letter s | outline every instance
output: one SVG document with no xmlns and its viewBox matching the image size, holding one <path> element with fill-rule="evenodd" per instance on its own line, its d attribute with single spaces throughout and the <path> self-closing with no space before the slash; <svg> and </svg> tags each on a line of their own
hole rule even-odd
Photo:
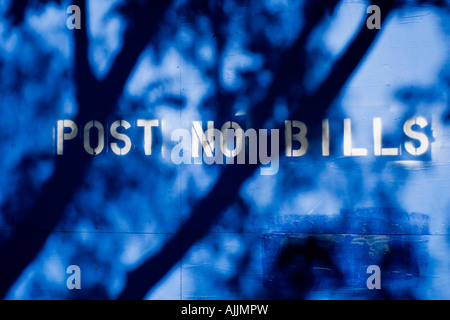
<svg viewBox="0 0 450 320">
<path fill-rule="evenodd" d="M 420 116 L 416 117 L 410 119 L 405 122 L 403 129 L 405 133 L 408 137 L 420 141 L 420 145 L 417 149 L 414 145 L 413 142 L 409 141 L 405 143 L 405 148 L 410 155 L 418 156 L 423 155 L 427 151 L 429 146 L 429 142 L 428 138 L 426 134 L 414 131 L 412 129 L 413 125 L 417 125 L 421 128 L 427 127 L 428 123 L 426 119 Z"/>
</svg>

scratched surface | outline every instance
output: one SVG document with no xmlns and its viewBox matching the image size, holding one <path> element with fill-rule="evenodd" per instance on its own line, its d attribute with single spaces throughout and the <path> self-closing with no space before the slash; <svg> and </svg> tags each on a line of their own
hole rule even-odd
<svg viewBox="0 0 450 320">
<path fill-rule="evenodd" d="M 220 1 L 168 1 L 163 4 L 150 1 L 72 1 L 81 8 L 82 29 L 68 29 L 67 1 L 50 1 L 40 6 L 10 1 L 0 9 L 0 151 L 0 292 L 4 299 L 444 299 L 450 299 L 450 204 L 448 196 L 450 189 L 450 1 L 391 1 L 381 4 L 381 30 L 367 28 L 369 1 Z M 242 147 L 248 152 L 245 164 L 208 164 L 204 157 L 194 158 L 195 123 L 200 121 L 200 129 L 207 130 L 209 120 L 217 130 L 230 120 L 245 130 L 254 128 L 258 144 L 264 136 L 258 129 L 279 130 L 279 143 L 268 148 L 271 162 L 263 163 L 258 145 L 255 164 L 250 163 L 252 140 Z M 380 289 L 368 289 L 368 267 L 376 265 L 380 270 Z M 113 134 L 111 125 L 118 120 L 130 123 Z M 149 132 L 141 120 L 159 120 Z M 70 265 L 79 266 L 79 275 L 66 272 Z M 78 131 L 70 138 L 70 124 L 71 119 Z M 104 130 L 103 149 L 99 145 L 100 130 Z M 297 120 L 304 123 L 308 132 L 300 131 Z M 118 133 L 126 134 L 131 143 L 121 140 Z M 275 149 L 279 151 L 279 162 L 273 157 Z M 292 150 L 306 151 L 296 157 Z M 85 129 L 91 120 L 95 129 Z M 77 281 L 79 288 L 69 288 Z"/>
</svg>

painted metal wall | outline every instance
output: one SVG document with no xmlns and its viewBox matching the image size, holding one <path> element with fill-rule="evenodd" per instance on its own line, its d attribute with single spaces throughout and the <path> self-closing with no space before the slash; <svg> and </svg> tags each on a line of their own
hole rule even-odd
<svg viewBox="0 0 450 320">
<path fill-rule="evenodd" d="M 95 1 L 5 1 L 0 10 L 0 121 L 1 125 L 0 234 L 0 291 L 5 299 L 450 299 L 449 185 L 450 181 L 449 28 L 450 3 L 446 1 L 232 1 Z"/>
</svg>

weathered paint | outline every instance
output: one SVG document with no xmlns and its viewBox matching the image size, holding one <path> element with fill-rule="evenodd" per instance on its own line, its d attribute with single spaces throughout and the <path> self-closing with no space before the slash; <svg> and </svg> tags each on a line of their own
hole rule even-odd
<svg viewBox="0 0 450 320">
<path fill-rule="evenodd" d="M 13 277 L 0 277 L 0 288 L 7 299 L 113 299 L 117 298 L 182 299 L 450 299 L 450 248 L 448 208 L 450 140 L 448 86 L 449 37 L 448 8 L 395 2 L 400 5 L 378 27 L 366 31 L 367 1 L 340 1 L 321 26 L 304 35 L 303 31 L 313 14 L 303 14 L 304 3 L 259 2 L 240 6 L 227 0 L 221 8 L 149 2 L 149 18 L 134 21 L 149 42 L 126 42 L 112 18 L 100 14 L 109 6 L 93 0 L 87 9 L 92 10 L 91 50 L 81 66 L 72 64 L 73 48 L 86 26 L 72 30 L 56 17 L 67 9 L 45 4 L 43 14 L 24 19 L 38 45 L 13 28 L 0 28 L 0 60 L 2 69 L 0 122 L 6 138 L 2 139 L 0 241 L 2 272 Z M 226 126 L 242 128 L 249 136 L 255 133 L 257 148 L 222 144 L 225 156 L 237 156 L 239 146 L 250 157 L 233 162 L 205 160 L 199 152 L 211 149 L 207 128 L 219 139 Z M 380 289 L 367 287 L 371 266 L 380 267 Z M 69 265 L 80 271 L 80 286 L 67 286 Z M 57 86 L 73 71 L 76 75 L 69 89 Z M 126 75 L 121 75 L 122 67 L 133 61 Z M 370 32 L 379 32 L 371 47 Z M 48 181 L 54 192 L 45 193 Z M 112 39 L 123 39 L 124 48 Z M 157 28 L 146 25 L 158 20 Z M 143 49 L 133 54 L 134 45 Z M 388 7 L 381 5 L 382 16 Z"/>
</svg>

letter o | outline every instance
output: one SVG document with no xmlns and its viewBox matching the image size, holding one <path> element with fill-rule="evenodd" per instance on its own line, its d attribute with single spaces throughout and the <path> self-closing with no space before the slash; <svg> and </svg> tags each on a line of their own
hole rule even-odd
<svg viewBox="0 0 450 320">
<path fill-rule="evenodd" d="M 84 130 L 84 147 L 86 151 L 87 152 L 92 155 L 97 155 L 102 152 L 102 151 L 104 147 L 104 129 L 103 125 L 99 122 L 94 120 L 95 121 L 90 121 L 85 125 Z M 98 143 L 96 148 L 92 148 L 90 144 L 90 132 L 93 127 L 94 127 L 98 129 Z"/>
<path fill-rule="evenodd" d="M 239 124 L 235 122 L 231 121 L 232 122 L 228 121 L 229 122 L 225 122 L 221 129 L 222 134 L 223 138 L 221 147 L 222 151 L 223 154 L 228 157 L 234 157 L 240 153 L 242 149 L 243 145 L 243 131 Z M 235 129 L 236 144 L 235 148 L 233 150 L 229 150 L 227 146 L 227 131 L 231 129 Z"/>
</svg>

